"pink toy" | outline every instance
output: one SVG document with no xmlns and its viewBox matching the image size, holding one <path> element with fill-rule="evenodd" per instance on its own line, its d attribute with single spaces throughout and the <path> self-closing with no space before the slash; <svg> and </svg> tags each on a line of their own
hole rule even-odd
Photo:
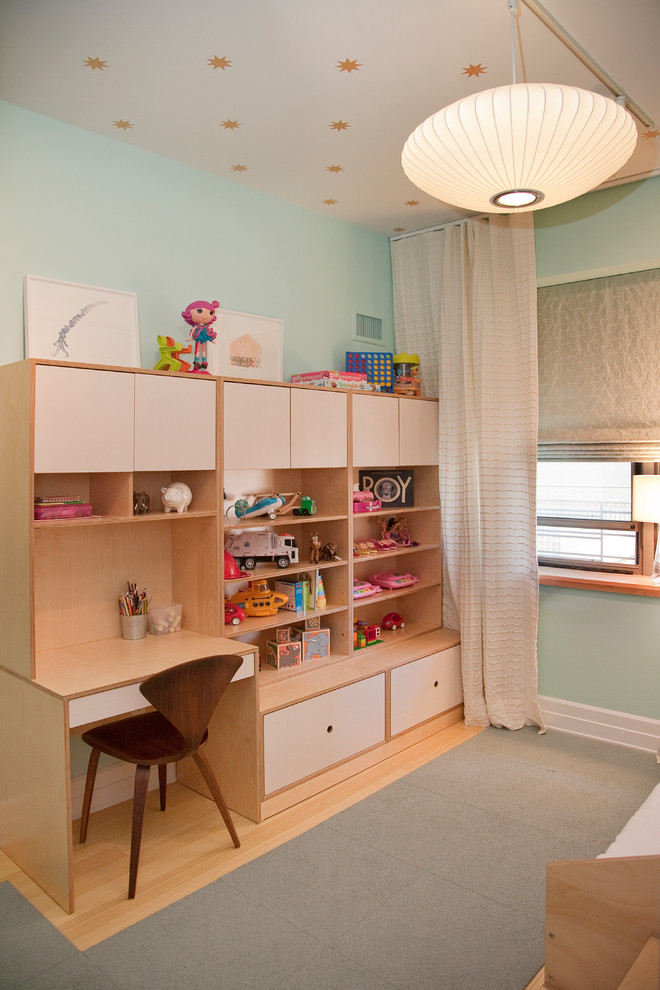
<svg viewBox="0 0 660 990">
<path fill-rule="evenodd" d="M 396 588 L 409 586 L 419 582 L 419 578 L 407 572 L 390 571 L 374 573 L 369 576 L 369 581 L 380 586 L 382 588 Z"/>
<path fill-rule="evenodd" d="M 192 328 L 187 340 L 194 340 L 195 346 L 192 373 L 208 374 L 207 342 L 213 342 L 217 336 L 216 332 L 211 328 L 211 324 L 217 319 L 216 310 L 219 305 L 218 301 L 208 302 L 200 299 L 189 304 L 181 314 L 186 323 Z"/>
<path fill-rule="evenodd" d="M 374 583 L 361 581 L 354 579 L 353 584 L 353 598 L 357 599 L 369 597 L 381 591 L 382 590 L 380 586 Z"/>
<path fill-rule="evenodd" d="M 376 500 L 372 492 L 364 492 L 357 490 L 353 490 L 353 513 L 360 513 L 376 511 L 382 509 L 382 504 L 380 500 Z"/>
</svg>

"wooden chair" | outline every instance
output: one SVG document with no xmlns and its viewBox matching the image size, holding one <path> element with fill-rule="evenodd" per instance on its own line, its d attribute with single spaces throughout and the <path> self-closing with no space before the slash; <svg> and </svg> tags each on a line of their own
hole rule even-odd
<svg viewBox="0 0 660 990">
<path fill-rule="evenodd" d="M 144 680 L 140 685 L 141 692 L 156 710 L 99 726 L 83 733 L 81 738 L 92 747 L 88 766 L 80 827 L 80 843 L 86 841 L 91 802 L 100 754 L 104 753 L 127 762 L 136 764 L 131 842 L 128 897 L 134 899 L 145 805 L 151 766 L 158 765 L 160 800 L 160 810 L 165 811 L 167 764 L 192 756 L 213 796 L 235 846 L 240 847 L 238 835 L 210 765 L 200 749 L 208 735 L 207 727 L 223 694 L 242 662 L 242 657 L 224 655 L 196 659 L 164 670 Z"/>
</svg>

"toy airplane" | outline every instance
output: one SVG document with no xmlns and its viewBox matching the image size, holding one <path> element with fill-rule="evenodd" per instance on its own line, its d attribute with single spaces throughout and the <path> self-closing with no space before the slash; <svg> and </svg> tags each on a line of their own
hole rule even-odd
<svg viewBox="0 0 660 990">
<path fill-rule="evenodd" d="M 238 499 L 227 508 L 225 514 L 230 521 L 266 515 L 273 519 L 292 510 L 301 496 L 301 492 L 294 493 L 265 493 L 249 494 Z"/>
</svg>

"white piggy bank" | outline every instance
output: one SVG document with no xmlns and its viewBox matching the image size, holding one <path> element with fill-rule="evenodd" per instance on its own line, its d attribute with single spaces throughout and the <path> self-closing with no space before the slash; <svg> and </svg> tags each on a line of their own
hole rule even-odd
<svg viewBox="0 0 660 990">
<path fill-rule="evenodd" d="M 162 500 L 165 512 L 176 511 L 180 513 L 185 512 L 192 500 L 192 492 L 187 484 L 180 482 L 173 482 L 169 486 L 161 488 Z"/>
</svg>

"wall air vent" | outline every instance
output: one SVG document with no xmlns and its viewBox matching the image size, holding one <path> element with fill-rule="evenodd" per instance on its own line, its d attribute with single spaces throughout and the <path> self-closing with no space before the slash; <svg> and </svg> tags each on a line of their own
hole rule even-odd
<svg viewBox="0 0 660 990">
<path fill-rule="evenodd" d="M 383 322 L 381 318 L 356 313 L 353 339 L 359 341 L 371 344 L 380 345 L 383 343 Z"/>
</svg>

